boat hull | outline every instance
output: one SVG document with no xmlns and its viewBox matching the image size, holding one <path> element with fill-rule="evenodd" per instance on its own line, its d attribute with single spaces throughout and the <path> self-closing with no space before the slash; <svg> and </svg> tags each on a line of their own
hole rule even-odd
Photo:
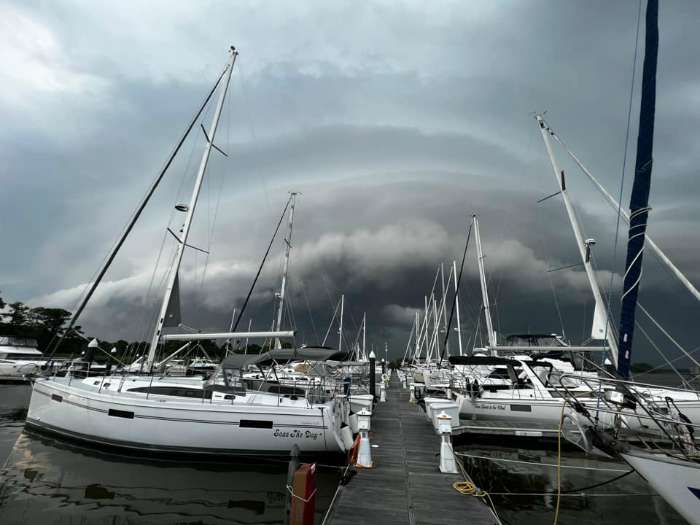
<svg viewBox="0 0 700 525">
<path fill-rule="evenodd" d="M 155 398 L 133 400 L 107 393 L 90 392 L 61 383 L 40 379 L 35 382 L 26 422 L 29 428 L 97 445 L 157 453 L 221 454 L 234 455 L 288 455 L 293 446 L 297 445 L 303 454 L 343 452 L 342 443 L 337 435 L 334 407 L 331 403 L 305 408 L 277 406 L 211 404 L 206 401 L 201 403 L 183 402 Z"/>
<path fill-rule="evenodd" d="M 535 398 L 481 397 L 474 398 L 457 393 L 456 400 L 460 407 L 460 418 L 464 420 L 480 421 L 506 421 L 519 424 L 531 424 L 548 427 L 555 431 L 559 428 L 564 402 L 563 398 L 540 399 Z M 645 432 L 656 435 L 660 432 L 655 425 L 646 419 L 639 418 L 633 411 L 625 410 L 623 413 L 628 427 L 632 430 L 639 432 Z M 700 422 L 700 402 L 693 400 L 678 400 L 675 405 L 694 423 Z M 612 415 L 603 412 L 597 413 L 596 407 L 601 405 L 594 399 L 578 399 L 582 405 L 586 407 L 601 420 L 612 424 Z"/>
<path fill-rule="evenodd" d="M 622 455 L 626 462 L 645 478 L 650 485 L 678 512 L 692 525 L 700 525 L 700 464 L 673 458 L 665 454 L 655 454 L 642 451 L 631 451 Z"/>
</svg>

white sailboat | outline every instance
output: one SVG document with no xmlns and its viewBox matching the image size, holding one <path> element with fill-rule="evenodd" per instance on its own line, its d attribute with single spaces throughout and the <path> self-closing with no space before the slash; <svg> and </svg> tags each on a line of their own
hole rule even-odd
<svg viewBox="0 0 700 525">
<path fill-rule="evenodd" d="M 286 454 L 296 444 L 302 453 L 335 453 L 345 450 L 338 431 L 347 412 L 344 399 L 321 393 L 303 395 L 247 389 L 241 381 L 242 371 L 258 357 L 233 355 L 225 359 L 214 378 L 205 382 L 201 377 L 177 378 L 151 375 L 127 376 L 102 376 L 77 379 L 70 374 L 65 377 L 40 377 L 35 382 L 26 422 L 29 427 L 95 444 L 158 452 L 183 452 L 197 454 Z M 220 150 L 214 143 L 237 52 L 231 47 L 229 60 L 215 87 L 219 93 L 193 189 L 189 205 L 178 205 L 177 209 L 185 214 L 175 257 L 169 272 L 159 315 L 144 366 L 145 371 L 153 370 L 159 345 L 170 340 L 190 341 L 241 338 L 283 339 L 293 336 L 293 332 L 236 332 L 185 334 L 165 334 L 164 330 L 176 317 L 173 301 L 178 299 L 178 273 L 212 149 Z M 156 183 L 136 214 L 136 218 L 155 189 Z M 122 242 L 122 238 L 108 260 L 109 265 Z M 84 306 L 83 302 L 72 320 L 71 327 Z M 123 235 L 128 235 L 132 223 Z"/>
<path fill-rule="evenodd" d="M 39 371 L 46 361 L 42 353 L 37 348 L 37 342 L 32 338 L 12 337 L 0 337 L 0 413 L 8 413 L 22 411 L 28 407 L 31 394 L 31 377 Z"/>
<path fill-rule="evenodd" d="M 649 482 L 652 487 L 692 525 L 700 525 L 700 451 L 695 434 L 700 434 L 700 417 L 682 405 L 677 395 L 665 395 L 663 400 L 648 400 L 649 391 L 663 392 L 627 380 L 629 376 L 638 292 L 642 276 L 643 251 L 645 246 L 647 219 L 650 209 L 648 200 L 652 173 L 658 43 L 658 0 L 648 0 L 646 14 L 645 55 L 643 69 L 635 175 L 630 200 L 629 229 L 620 322 L 620 350 L 617 359 L 617 374 L 624 380 L 610 381 L 616 388 L 607 392 L 603 399 L 615 422 L 613 429 L 600 425 L 596 419 L 572 402 L 571 407 L 572 416 L 587 422 L 588 430 L 596 440 L 595 445 L 605 452 L 620 456 Z M 632 403 L 643 408 L 649 421 L 654 424 L 667 440 L 660 444 L 653 440 L 644 440 L 640 446 L 621 445 L 616 437 L 627 424 L 624 411 Z M 673 267 L 673 274 L 699 299 L 700 295 L 680 271 Z M 669 259 L 664 256 L 661 260 L 672 267 Z M 683 395 L 693 395 L 691 390 Z M 654 244 L 654 251 L 661 252 Z M 695 360 L 686 354 L 696 364 Z"/>
</svg>

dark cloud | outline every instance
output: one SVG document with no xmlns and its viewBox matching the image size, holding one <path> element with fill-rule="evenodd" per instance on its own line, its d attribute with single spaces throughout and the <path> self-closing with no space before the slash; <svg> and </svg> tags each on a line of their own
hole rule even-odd
<svg viewBox="0 0 700 525">
<path fill-rule="evenodd" d="M 615 196 L 621 175 L 638 3 L 624 2 L 504 4 L 461 2 L 436 6 L 393 2 L 289 4 L 273 10 L 253 5 L 169 3 L 158 6 L 24 3 L 4 5 L 0 103 L 4 116 L 0 153 L 1 238 L 12 254 L 0 260 L 0 289 L 11 298 L 71 306 L 98 265 L 221 66 L 225 47 L 232 41 L 242 50 L 218 141 L 232 159 L 214 159 L 193 234 L 194 242 L 213 248 L 202 285 L 203 260 L 188 253 L 183 272 L 184 313 L 194 327 L 226 328 L 232 308 L 242 301 L 289 190 L 300 190 L 290 286 L 296 323 L 307 341 L 324 333 L 339 294 L 346 293 L 351 328 L 367 310 L 371 339 L 377 346 L 388 338 L 394 353 L 402 352 L 415 308 L 421 308 L 438 264 L 460 257 L 468 216 L 480 214 L 499 331 L 561 330 L 551 287 L 555 289 L 568 336 L 582 340 L 591 316 L 590 296 L 580 270 L 546 273 L 548 268 L 577 262 L 576 248 L 558 198 L 535 204 L 556 187 L 531 112 L 548 109 L 547 119 Z M 696 283 L 700 281 L 696 263 L 698 192 L 696 137 L 700 118 L 699 77 L 696 66 L 698 3 L 676 2 L 663 5 L 651 234 Z M 171 204 L 185 198 L 201 143 L 198 136 L 187 143 L 176 166 L 119 257 L 83 323 L 105 337 L 147 337 L 161 274 L 157 272 L 150 296 L 146 297 L 166 221 L 178 226 Z M 615 216 L 559 150 L 586 235 L 598 239 L 595 255 L 601 283 L 608 290 L 611 272 L 621 273 L 625 233 L 616 242 Z M 690 322 L 698 307 L 649 255 L 641 298 L 688 346 L 693 344 Z M 250 306 L 259 328 L 269 326 L 279 267 L 279 247 Z M 472 257 L 463 292 L 466 330 L 473 332 L 480 294 Z M 631 186 L 636 115 L 634 110 L 623 203 Z M 160 268 L 172 248 L 166 241 Z"/>
</svg>

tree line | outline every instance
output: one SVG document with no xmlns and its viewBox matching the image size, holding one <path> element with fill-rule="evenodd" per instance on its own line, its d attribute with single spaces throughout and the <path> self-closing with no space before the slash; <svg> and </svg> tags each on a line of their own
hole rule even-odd
<svg viewBox="0 0 700 525">
<path fill-rule="evenodd" d="M 41 307 L 31 307 L 19 301 L 8 303 L 0 296 L 0 337 L 7 336 L 37 340 L 37 349 L 45 353 L 54 350 L 55 345 L 62 336 L 63 340 L 53 355 L 57 357 L 79 356 L 86 348 L 88 342 L 92 337 L 85 334 L 81 326 L 74 326 L 69 333 L 65 333 L 66 327 L 72 316 L 71 312 L 61 308 Z M 130 362 L 147 351 L 149 343 L 142 341 L 128 341 L 121 339 L 116 341 L 99 340 L 99 346 L 117 360 Z M 218 359 L 224 356 L 227 350 L 227 344 L 217 345 L 214 341 L 199 341 L 199 346 L 213 359 Z M 250 344 L 245 348 L 234 343 L 233 348 L 229 343 L 228 350 L 240 353 L 245 352 L 255 354 L 270 349 L 267 345 Z M 167 355 L 180 347 L 183 343 L 171 341 L 164 344 L 163 355 Z M 94 358 L 100 362 L 108 359 L 107 355 L 97 351 Z M 283 347 L 289 347 L 288 343 L 283 343 Z"/>
</svg>

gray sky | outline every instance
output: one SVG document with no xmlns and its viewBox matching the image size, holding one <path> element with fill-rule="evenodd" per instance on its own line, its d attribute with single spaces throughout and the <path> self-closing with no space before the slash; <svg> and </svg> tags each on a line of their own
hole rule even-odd
<svg viewBox="0 0 700 525">
<path fill-rule="evenodd" d="M 213 159 L 191 240 L 212 250 L 208 263 L 189 253 L 182 268 L 185 323 L 202 328 L 226 328 L 232 307 L 241 302 L 290 190 L 299 191 L 291 280 L 293 308 L 302 339 L 310 342 L 325 331 L 338 295 L 346 292 L 350 327 L 367 311 L 371 342 L 390 340 L 392 355 L 402 354 L 414 308 L 421 307 L 438 263 L 460 257 L 468 215 L 479 212 L 500 331 L 562 331 L 551 290 L 555 288 L 567 336 L 579 342 L 591 320 L 591 298 L 580 270 L 546 273 L 546 268 L 577 263 L 576 249 L 560 201 L 535 202 L 556 188 L 532 112 L 547 110 L 548 121 L 614 195 L 620 186 L 638 7 L 638 1 L 560 2 L 179 2 L 0 2 L 0 165 L 3 256 L 0 260 L 0 289 L 6 299 L 74 307 L 82 284 L 89 281 L 224 63 L 231 43 L 241 50 L 218 140 L 231 159 Z M 654 174 L 650 233 L 696 284 L 700 282 L 697 266 L 699 177 L 700 79 L 697 64 L 699 3 L 662 2 Z M 106 338 L 148 338 L 161 273 L 157 271 L 149 301 L 146 297 L 166 225 L 179 226 L 171 205 L 187 198 L 202 141 L 195 134 L 116 262 L 82 322 L 91 332 Z M 616 217 L 558 150 L 587 236 L 595 238 L 600 281 L 607 291 L 611 273 L 621 274 L 625 232 L 614 256 Z M 689 349 L 697 345 L 690 328 L 700 309 L 652 258 L 647 256 L 641 300 Z M 249 311 L 259 329 L 269 326 L 282 249 L 279 244 Z M 471 337 L 479 300 L 472 244 L 463 294 L 465 324 Z M 634 98 L 628 167 L 634 165 L 638 100 Z M 656 360 L 646 344 L 639 347 L 644 359 Z M 173 250 L 167 239 L 160 268 Z M 624 187 L 632 187 L 629 168 Z"/>
</svg>

